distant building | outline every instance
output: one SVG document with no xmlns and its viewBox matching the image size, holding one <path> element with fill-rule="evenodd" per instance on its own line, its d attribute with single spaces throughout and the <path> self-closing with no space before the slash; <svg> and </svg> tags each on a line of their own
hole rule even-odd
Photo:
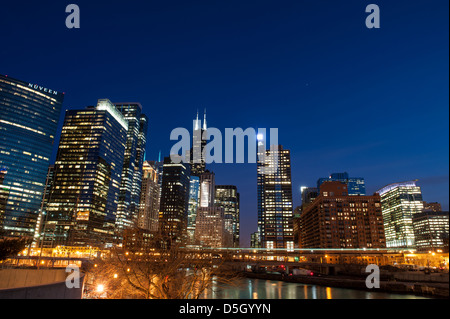
<svg viewBox="0 0 450 319">
<path fill-rule="evenodd" d="M 197 114 L 196 120 L 194 120 L 193 135 L 192 148 L 190 152 L 191 162 L 191 175 L 200 177 L 199 176 L 205 172 L 206 162 L 204 155 L 204 150 L 206 146 L 207 142 L 206 137 L 207 126 L 206 119 L 206 110 L 204 114 L 203 126 L 201 121 L 198 117 L 198 111 Z"/>
<path fill-rule="evenodd" d="M 0 205 L 0 232 L 9 237 L 33 237 L 43 195 L 48 166 L 49 166 L 62 105 L 64 98 L 64 93 L 47 88 L 41 85 L 18 80 L 5 75 L 0 75 L 0 168 L 2 172 L 2 187 L 0 198 L 4 200 L 7 192 L 7 201 Z"/>
<path fill-rule="evenodd" d="M 203 246 L 212 247 L 231 247 L 233 243 L 232 233 L 227 229 L 226 225 L 225 208 L 215 204 L 215 192 L 216 188 L 215 183 L 215 174 L 207 170 L 200 175 L 199 194 L 199 205 L 197 209 L 197 213 L 195 223 L 195 242 Z"/>
<path fill-rule="evenodd" d="M 162 234 L 178 242 L 185 242 L 187 238 L 187 223 L 189 199 L 190 175 L 190 165 L 179 160 L 180 163 L 172 162 L 171 157 L 164 158 L 162 185 L 161 190 L 160 213 L 159 218 L 160 230 Z"/>
<path fill-rule="evenodd" d="M 308 204 L 312 203 L 317 196 L 318 198 L 319 193 L 319 189 L 318 188 L 310 187 L 302 187 L 301 190 L 302 205 L 306 206 Z"/>
<path fill-rule="evenodd" d="M 414 214 L 412 220 L 417 251 L 439 251 L 448 253 L 449 222 L 449 212 L 437 211 L 425 211 L 423 212 Z"/>
<path fill-rule="evenodd" d="M 200 196 L 200 178 L 197 176 L 190 176 L 189 202 L 188 213 L 187 231 L 188 239 L 188 244 L 195 244 L 195 233 L 196 223 L 197 211 L 199 206 Z"/>
<path fill-rule="evenodd" d="M 232 247 L 239 248 L 240 232 L 240 196 L 237 191 L 237 187 L 233 185 L 215 185 L 215 206 L 224 208 L 225 229 L 232 235 Z"/>
<path fill-rule="evenodd" d="M 255 233 L 251 233 L 251 237 L 250 246 L 252 248 L 261 248 L 260 236 L 259 232 L 253 232 Z"/>
<path fill-rule="evenodd" d="M 436 202 L 431 202 L 429 203 L 425 201 L 423 203 L 423 211 L 441 212 L 442 210 L 441 204 Z"/>
<path fill-rule="evenodd" d="M 202 246 L 219 248 L 224 247 L 232 247 L 232 235 L 226 230 L 224 209 L 221 207 L 211 206 L 209 207 L 199 207 L 197 211 L 195 231 L 195 241 Z"/>
<path fill-rule="evenodd" d="M 200 196 L 199 207 L 209 207 L 214 205 L 215 191 L 215 175 L 214 173 L 207 170 L 201 174 L 200 175 Z"/>
<path fill-rule="evenodd" d="M 112 244 L 114 240 L 117 207 L 128 126 L 127 122 L 123 116 L 108 99 L 99 99 L 96 107 L 90 107 L 80 110 L 67 110 L 63 125 L 53 173 L 53 183 L 48 200 L 45 230 L 45 242 L 51 247 L 58 245 L 85 246 L 103 246 Z"/>
<path fill-rule="evenodd" d="M 364 195 L 366 194 L 364 178 L 360 177 L 349 177 L 349 174 L 346 172 L 342 173 L 333 173 L 327 178 L 320 178 L 317 182 L 317 188 L 320 189 L 320 187 L 324 182 L 329 181 L 338 181 L 347 184 L 348 190 L 348 195 Z"/>
<path fill-rule="evenodd" d="M 389 184 L 377 191 L 381 197 L 381 201 L 386 240 L 386 244 L 388 248 L 415 248 L 414 231 L 412 222 L 414 215 L 423 211 L 423 203 L 421 189 L 416 185 L 416 181 L 409 181 L 405 182 Z"/>
<path fill-rule="evenodd" d="M 380 195 L 376 194 L 371 196 L 349 195 L 348 192 L 347 184 L 341 182 L 329 181 L 323 183 L 320 189 L 320 193 L 313 203 L 306 207 L 299 218 L 300 227 L 299 244 L 299 248 L 382 248 L 386 247 L 380 199 Z"/>
<path fill-rule="evenodd" d="M 144 230 L 154 232 L 158 231 L 159 224 L 158 222 L 159 218 L 160 198 L 160 186 L 158 183 L 159 176 L 158 169 L 150 162 L 146 160 L 143 164 L 142 183 L 141 182 L 140 200 L 138 216 L 138 227 Z"/>
</svg>

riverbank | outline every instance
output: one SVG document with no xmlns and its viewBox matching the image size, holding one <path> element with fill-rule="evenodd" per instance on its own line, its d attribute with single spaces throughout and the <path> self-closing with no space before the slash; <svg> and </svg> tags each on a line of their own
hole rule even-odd
<svg viewBox="0 0 450 319">
<path fill-rule="evenodd" d="M 280 274 L 275 274 L 247 272 L 242 272 L 243 276 L 249 278 L 270 280 L 274 280 L 304 284 L 325 286 L 339 288 L 356 289 L 360 290 L 392 293 L 405 294 L 411 294 L 436 298 L 449 298 L 449 285 L 445 283 L 417 282 L 395 281 L 380 281 L 380 288 L 367 289 L 365 282 L 365 279 L 353 278 L 346 276 L 284 276 Z"/>
</svg>

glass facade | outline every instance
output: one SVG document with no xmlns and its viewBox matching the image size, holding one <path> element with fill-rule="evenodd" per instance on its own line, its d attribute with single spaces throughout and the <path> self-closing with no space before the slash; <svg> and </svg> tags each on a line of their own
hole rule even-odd
<svg viewBox="0 0 450 319">
<path fill-rule="evenodd" d="M 3 172 L 2 191 L 1 197 L 5 203 L 1 204 L 0 217 L 1 232 L 8 236 L 33 236 L 43 194 L 50 158 L 52 154 L 54 139 L 64 97 L 63 93 L 35 84 L 14 79 L 0 74 L 0 168 Z"/>
<path fill-rule="evenodd" d="M 160 203 L 160 186 L 158 182 L 159 176 L 158 168 L 154 164 L 154 162 L 145 161 L 143 165 L 142 185 L 141 188 L 138 221 L 138 227 L 142 229 L 154 232 L 158 231 L 158 223 Z"/>
<path fill-rule="evenodd" d="M 111 243 L 113 239 L 120 185 L 128 126 L 126 121 L 122 115 L 109 100 L 99 100 L 96 107 L 89 107 L 84 110 L 68 110 L 66 113 L 54 169 L 54 178 L 47 207 L 47 221 L 45 227 L 46 243 L 51 242 L 50 248 L 59 245 L 88 246 L 86 245 L 100 246 Z"/>
<path fill-rule="evenodd" d="M 348 190 L 348 195 L 366 195 L 365 184 L 364 178 L 360 177 L 349 177 L 348 172 L 343 172 L 345 173 L 333 173 L 327 178 L 320 178 L 317 182 L 317 187 L 320 191 L 320 186 L 323 182 L 328 181 L 337 181 L 342 182 L 347 184 Z"/>
<path fill-rule="evenodd" d="M 173 240 L 180 242 L 186 239 L 187 220 L 189 199 L 190 175 L 190 165 L 182 162 L 178 163 L 172 162 L 170 157 L 164 158 L 161 194 L 160 210 L 159 223 L 162 234 Z"/>
<path fill-rule="evenodd" d="M 142 113 L 142 106 L 138 103 L 115 103 L 115 106 L 124 117 L 128 124 L 127 139 L 121 178 L 119 201 L 117 211 L 116 227 L 119 233 L 125 228 L 132 226 L 138 215 L 142 178 L 142 170 L 144 159 L 148 121 L 146 115 Z"/>
<path fill-rule="evenodd" d="M 239 194 L 237 191 L 237 187 L 232 185 L 215 185 L 215 205 L 224 209 L 225 228 L 232 236 L 232 247 L 239 248 L 240 220 L 240 201 Z"/>
<path fill-rule="evenodd" d="M 449 222 L 449 212 L 435 211 L 425 211 L 427 212 L 418 213 L 413 216 L 413 224 L 416 248 L 419 251 L 435 251 L 441 250 L 441 252 L 448 252 Z"/>
<path fill-rule="evenodd" d="M 415 240 L 412 220 L 414 215 L 422 212 L 423 208 L 421 189 L 416 185 L 416 181 L 409 181 L 407 182 L 390 184 L 377 191 L 381 197 L 382 212 L 385 230 L 386 244 L 387 248 L 415 248 Z"/>
<path fill-rule="evenodd" d="M 190 176 L 189 202 L 188 215 L 187 228 L 188 242 L 193 245 L 195 241 L 196 217 L 200 198 L 200 181 L 199 177 L 195 176 Z"/>
<path fill-rule="evenodd" d="M 257 168 L 258 172 L 257 176 L 258 210 L 258 231 L 260 235 L 261 244 L 262 248 L 281 248 L 294 249 L 293 226 L 293 214 L 292 191 L 291 173 L 290 150 L 284 150 L 282 146 L 272 146 L 270 150 L 265 150 L 265 160 L 261 161 L 262 156 L 258 156 Z"/>
</svg>

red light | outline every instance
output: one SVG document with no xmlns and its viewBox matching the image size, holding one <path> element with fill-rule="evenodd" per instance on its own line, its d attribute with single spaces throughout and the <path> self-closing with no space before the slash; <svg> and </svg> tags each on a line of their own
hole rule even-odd
<svg viewBox="0 0 450 319">
<path fill-rule="evenodd" d="M 313 274 L 313 272 L 310 272 L 311 277 Z"/>
</svg>

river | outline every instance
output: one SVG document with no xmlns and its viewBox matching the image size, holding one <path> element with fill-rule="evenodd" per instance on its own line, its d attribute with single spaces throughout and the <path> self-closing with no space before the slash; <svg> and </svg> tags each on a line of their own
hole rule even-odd
<svg viewBox="0 0 450 319">
<path fill-rule="evenodd" d="M 258 279 L 241 278 L 230 284 L 223 284 L 214 283 L 212 288 L 205 292 L 203 298 L 210 299 L 429 299 L 421 296 L 405 294 L 400 294 L 380 292 L 373 292 L 351 289 L 326 287 L 315 285 Z"/>
</svg>

